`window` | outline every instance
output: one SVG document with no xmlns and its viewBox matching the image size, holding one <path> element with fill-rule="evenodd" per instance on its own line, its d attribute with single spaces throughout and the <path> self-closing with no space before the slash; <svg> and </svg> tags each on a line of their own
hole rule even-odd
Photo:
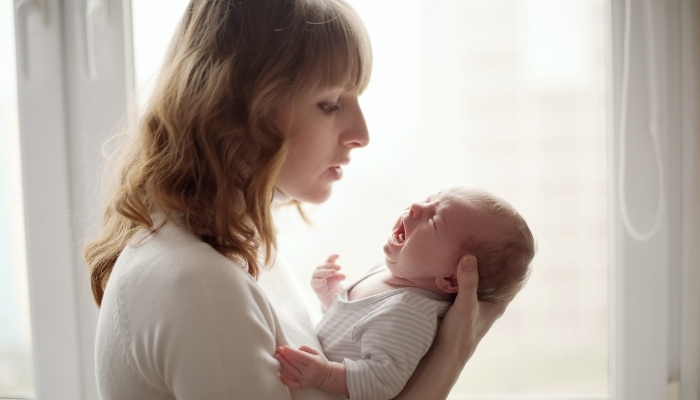
<svg viewBox="0 0 700 400">
<path fill-rule="evenodd" d="M 152 90 L 153 78 L 159 68 L 166 49 L 188 2 L 187 0 L 170 1 L 166 0 L 154 0 L 150 1 L 132 1 L 132 21 L 134 41 L 134 50 L 135 86 L 139 102 L 145 101 Z M 159 25 L 158 29 L 153 29 L 153 21 L 158 21 Z"/>
<path fill-rule="evenodd" d="M 697 117 L 700 8 L 695 0 L 642 1 L 610 0 L 406 0 L 349 0 L 363 17 L 373 39 L 376 60 L 372 83 L 362 99 L 373 140 L 370 147 L 357 151 L 329 203 L 307 209 L 315 224 L 309 228 L 288 209 L 279 214 L 283 237 L 298 236 L 299 242 L 287 249 L 299 267 L 301 281 L 307 281 L 309 271 L 330 252 L 338 251 L 348 272 L 357 274 L 382 258 L 381 246 L 397 214 L 407 203 L 452 183 L 473 183 L 509 198 L 529 221 L 540 245 L 531 281 L 481 345 L 451 397 L 496 398 L 507 395 L 566 399 L 579 394 L 581 399 L 652 400 L 666 397 L 666 380 L 678 381 L 668 392 L 681 388 L 682 400 L 693 400 L 698 388 L 700 320 L 696 310 L 700 295 L 697 203 L 699 154 Z M 6 87 L 14 91 L 13 73 L 0 70 L 0 117 L 2 180 L 10 176 L 6 161 L 17 167 L 17 154 L 5 155 L 15 144 L 5 145 L 7 124 L 18 114 L 23 151 L 31 149 L 32 157 L 23 157 L 21 171 L 24 217 L 26 252 L 12 245 L 28 266 L 33 365 L 11 362 L 14 370 L 33 368 L 34 396 L 43 399 L 96 399 L 93 358 L 94 332 L 97 312 L 89 292 L 78 245 L 100 220 L 92 177 L 101 144 L 123 117 L 133 84 L 144 94 L 186 1 L 95 2 L 29 2 L 21 23 L 28 27 L 23 43 L 32 76 L 17 76 L 18 108 L 6 117 Z M 625 16 L 630 15 L 631 70 L 627 157 L 627 204 L 636 226 L 644 230 L 646 211 L 656 209 L 651 186 L 667 193 L 663 221 L 656 236 L 647 241 L 631 240 L 621 221 L 619 198 L 619 123 Z M 654 38 L 656 69 L 662 152 L 666 186 L 656 188 L 645 130 L 649 114 L 645 86 L 649 37 Z M 11 4 L 3 4 L 0 11 L 1 51 L 12 56 Z M 91 32 L 96 47 L 87 49 L 85 14 L 95 10 Z M 3 274 L 0 278 L 0 310 L 5 310 L 6 295 Z M 19 277 L 9 290 L 21 294 L 26 280 Z M 7 378 L 3 354 L 0 358 L 0 386 Z M 557 328 L 540 336 L 536 328 L 548 324 Z M 356 224 L 364 228 L 359 235 L 349 230 Z M 643 21 L 652 21 L 651 36 Z M 130 3 L 133 3 L 133 42 Z"/>
<path fill-rule="evenodd" d="M 5 60 L 0 65 L 0 172 L 0 241 L 0 327 L 0 396 L 31 396 L 33 392 L 33 385 L 31 343 L 26 265 L 24 245 L 24 230 L 20 166 L 15 63 L 13 6 L 12 2 L 1 2 L 0 7 L 0 52 Z"/>
</svg>

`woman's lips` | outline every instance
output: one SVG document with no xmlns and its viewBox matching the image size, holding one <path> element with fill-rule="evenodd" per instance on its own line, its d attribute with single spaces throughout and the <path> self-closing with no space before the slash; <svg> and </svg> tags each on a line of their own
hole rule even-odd
<svg viewBox="0 0 700 400">
<path fill-rule="evenodd" d="M 334 180 L 338 180 L 342 179 L 343 175 L 343 171 L 341 166 L 333 166 L 329 168 L 329 170 Z"/>
<path fill-rule="evenodd" d="M 346 157 L 340 160 L 339 163 L 331 166 L 328 169 L 334 180 L 338 180 L 342 179 L 343 175 L 343 171 L 342 167 L 343 165 L 347 165 L 350 163 L 350 159 Z"/>
</svg>

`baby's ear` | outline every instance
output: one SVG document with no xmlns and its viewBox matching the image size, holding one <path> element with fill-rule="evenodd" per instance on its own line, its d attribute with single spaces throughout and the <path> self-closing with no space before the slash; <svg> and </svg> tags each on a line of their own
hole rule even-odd
<svg viewBox="0 0 700 400">
<path fill-rule="evenodd" d="M 452 294 L 458 292 L 458 284 L 456 274 L 452 274 L 448 276 L 440 277 L 436 278 L 436 284 L 438 288 L 444 292 Z"/>
</svg>

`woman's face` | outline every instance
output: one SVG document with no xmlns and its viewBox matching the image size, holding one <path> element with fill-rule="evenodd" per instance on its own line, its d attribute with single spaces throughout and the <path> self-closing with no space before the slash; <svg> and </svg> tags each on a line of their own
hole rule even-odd
<svg viewBox="0 0 700 400">
<path fill-rule="evenodd" d="M 369 141 L 367 127 L 358 100 L 357 94 L 344 88 L 336 87 L 317 89 L 309 92 L 305 92 L 282 104 L 275 114 L 277 126 L 288 136 L 289 150 L 276 182 L 276 188 L 288 196 L 299 201 L 314 203 L 322 203 L 330 196 L 332 183 L 342 178 L 343 172 L 342 167 L 350 162 L 349 154 L 352 149 L 366 146 Z"/>
</svg>

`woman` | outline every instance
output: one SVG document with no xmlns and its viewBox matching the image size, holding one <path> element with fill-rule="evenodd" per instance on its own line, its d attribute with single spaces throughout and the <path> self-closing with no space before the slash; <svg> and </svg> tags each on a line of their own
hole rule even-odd
<svg viewBox="0 0 700 400">
<path fill-rule="evenodd" d="M 262 273 L 275 259 L 275 232 L 270 209 L 275 200 L 320 203 L 330 197 L 332 184 L 342 177 L 342 166 L 349 162 L 351 150 L 365 146 L 370 138 L 357 99 L 369 82 L 371 55 L 369 40 L 358 15 L 342 0 L 191 0 L 173 39 L 150 101 L 122 152 L 122 161 L 116 172 L 117 187 L 107 208 L 100 236 L 86 247 L 85 256 L 91 269 L 93 294 L 100 309 L 96 345 L 98 389 L 104 399 L 242 398 L 247 399 L 322 399 L 334 397 L 318 390 L 289 391 L 278 378 L 279 366 L 272 356 L 278 344 L 318 346 L 298 293 L 283 264 Z M 460 293 L 441 326 L 436 341 L 399 398 L 444 398 L 483 335 L 505 309 L 476 302 L 476 266 L 460 275 Z"/>
</svg>

